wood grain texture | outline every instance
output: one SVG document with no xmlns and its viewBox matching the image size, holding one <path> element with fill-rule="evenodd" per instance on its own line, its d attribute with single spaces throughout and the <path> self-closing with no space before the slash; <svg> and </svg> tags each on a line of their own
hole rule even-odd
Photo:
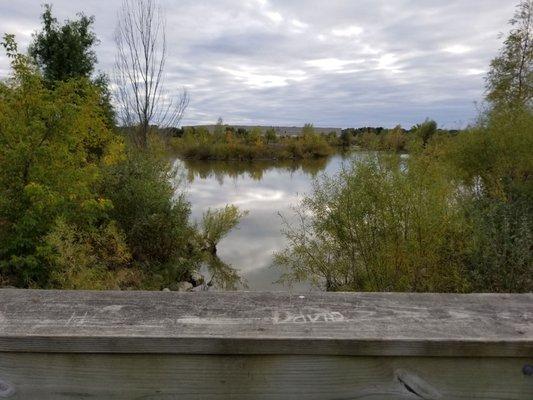
<svg viewBox="0 0 533 400">
<path fill-rule="evenodd" d="M 245 400 L 252 399 L 370 400 L 437 400 L 473 399 L 494 400 L 531 400 L 533 396 L 533 379 L 522 374 L 523 359 L 494 358 L 390 357 L 296 356 L 277 355 L 247 356 L 87 354 L 62 354 L 0 353 L 0 376 L 13 389 L 9 396 L 11 400 L 121 399 L 154 400 L 225 399 Z"/>
<path fill-rule="evenodd" d="M 54 291 L 0 289 L 0 352 L 215 354 L 220 355 L 254 355 L 261 354 L 284 355 L 428 356 L 455 357 L 533 357 L 533 294 L 474 294 L 470 295 L 383 293 L 320 293 L 306 294 L 237 292 L 225 293 L 126 292 Z"/>
</svg>

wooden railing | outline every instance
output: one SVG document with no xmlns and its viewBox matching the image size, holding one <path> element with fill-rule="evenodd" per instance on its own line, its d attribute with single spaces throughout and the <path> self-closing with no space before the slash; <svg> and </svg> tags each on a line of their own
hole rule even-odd
<svg viewBox="0 0 533 400">
<path fill-rule="evenodd" d="M 488 294 L 460 295 L 446 294 L 332 293 L 299 294 L 235 292 L 231 293 L 120 292 L 53 291 L 0 289 L 0 399 L 373 399 L 492 399 L 533 399 L 533 294 L 508 295 Z"/>
</svg>

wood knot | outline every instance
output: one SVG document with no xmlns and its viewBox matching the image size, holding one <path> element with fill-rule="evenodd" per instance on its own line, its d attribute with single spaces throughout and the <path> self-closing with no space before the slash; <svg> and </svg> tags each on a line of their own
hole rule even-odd
<svg viewBox="0 0 533 400">
<path fill-rule="evenodd" d="M 442 399 L 442 395 L 433 387 L 427 382 L 419 376 L 412 372 L 404 370 L 396 370 L 395 373 L 396 378 L 401 385 L 410 393 L 420 399 L 427 400 L 433 400 Z"/>
<path fill-rule="evenodd" d="M 14 395 L 15 391 L 14 387 L 10 384 L 4 380 L 0 379 L 0 398 L 8 398 Z"/>
<path fill-rule="evenodd" d="M 522 369 L 522 373 L 526 376 L 533 376 L 533 365 L 527 364 L 525 364 Z"/>
</svg>

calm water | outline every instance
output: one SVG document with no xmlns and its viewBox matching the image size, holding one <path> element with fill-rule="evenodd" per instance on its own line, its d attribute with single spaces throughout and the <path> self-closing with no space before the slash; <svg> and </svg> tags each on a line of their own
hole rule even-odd
<svg viewBox="0 0 533 400">
<path fill-rule="evenodd" d="M 282 272 L 272 265 L 273 253 L 285 247 L 285 240 L 281 232 L 282 224 L 280 213 L 290 221 L 292 214 L 291 207 L 297 204 L 303 195 L 310 192 L 313 178 L 323 173 L 334 174 L 352 157 L 363 158 L 367 157 L 369 153 L 360 152 L 348 156 L 337 155 L 327 159 L 299 162 L 256 162 L 182 161 L 176 158 L 175 162 L 181 169 L 188 199 L 192 206 L 192 218 L 199 220 L 203 212 L 210 208 L 219 208 L 231 203 L 249 212 L 237 227 L 217 245 L 217 253 L 221 260 L 233 266 L 244 280 L 248 290 L 290 290 L 290 287 L 276 283 Z M 291 286 L 293 290 L 312 290 L 309 284 L 302 283 Z"/>
</svg>

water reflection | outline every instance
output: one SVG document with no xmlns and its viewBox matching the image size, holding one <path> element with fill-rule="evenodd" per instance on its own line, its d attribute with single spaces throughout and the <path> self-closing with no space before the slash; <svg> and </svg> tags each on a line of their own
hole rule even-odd
<svg viewBox="0 0 533 400">
<path fill-rule="evenodd" d="M 183 172 L 187 195 L 192 207 L 192 217 L 198 221 L 207 209 L 222 207 L 227 204 L 234 204 L 249 212 L 236 229 L 220 242 L 217 248 L 217 254 L 223 267 L 215 276 L 215 287 L 221 288 L 220 279 L 226 276 L 232 279 L 237 287 L 252 290 L 296 290 L 301 291 L 312 290 L 308 284 L 297 284 L 291 288 L 275 283 L 279 279 L 281 272 L 272 266 L 273 253 L 285 247 L 285 240 L 281 233 L 282 223 L 279 212 L 291 221 L 291 206 L 296 205 L 301 197 L 310 191 L 313 178 L 322 172 L 330 175 L 339 171 L 348 158 L 367 158 L 369 153 L 360 152 L 354 155 L 335 155 L 328 159 L 310 160 L 303 162 L 269 162 L 263 161 L 251 162 L 189 161 L 175 160 L 175 165 Z M 246 286 L 236 281 L 227 266 L 232 265 L 243 280 Z M 216 270 L 216 262 L 211 266 L 212 272 Z"/>
<path fill-rule="evenodd" d="M 266 172 L 276 169 L 290 173 L 294 173 L 298 171 L 302 171 L 312 177 L 316 176 L 319 172 L 323 170 L 329 162 L 329 158 L 297 161 L 293 160 L 240 162 L 238 161 L 212 161 L 190 160 L 184 160 L 183 163 L 187 171 L 187 178 L 188 182 L 194 182 L 195 179 L 205 179 L 213 177 L 222 186 L 225 179 L 234 179 L 240 177 L 246 177 L 256 181 L 260 181 Z"/>
</svg>

